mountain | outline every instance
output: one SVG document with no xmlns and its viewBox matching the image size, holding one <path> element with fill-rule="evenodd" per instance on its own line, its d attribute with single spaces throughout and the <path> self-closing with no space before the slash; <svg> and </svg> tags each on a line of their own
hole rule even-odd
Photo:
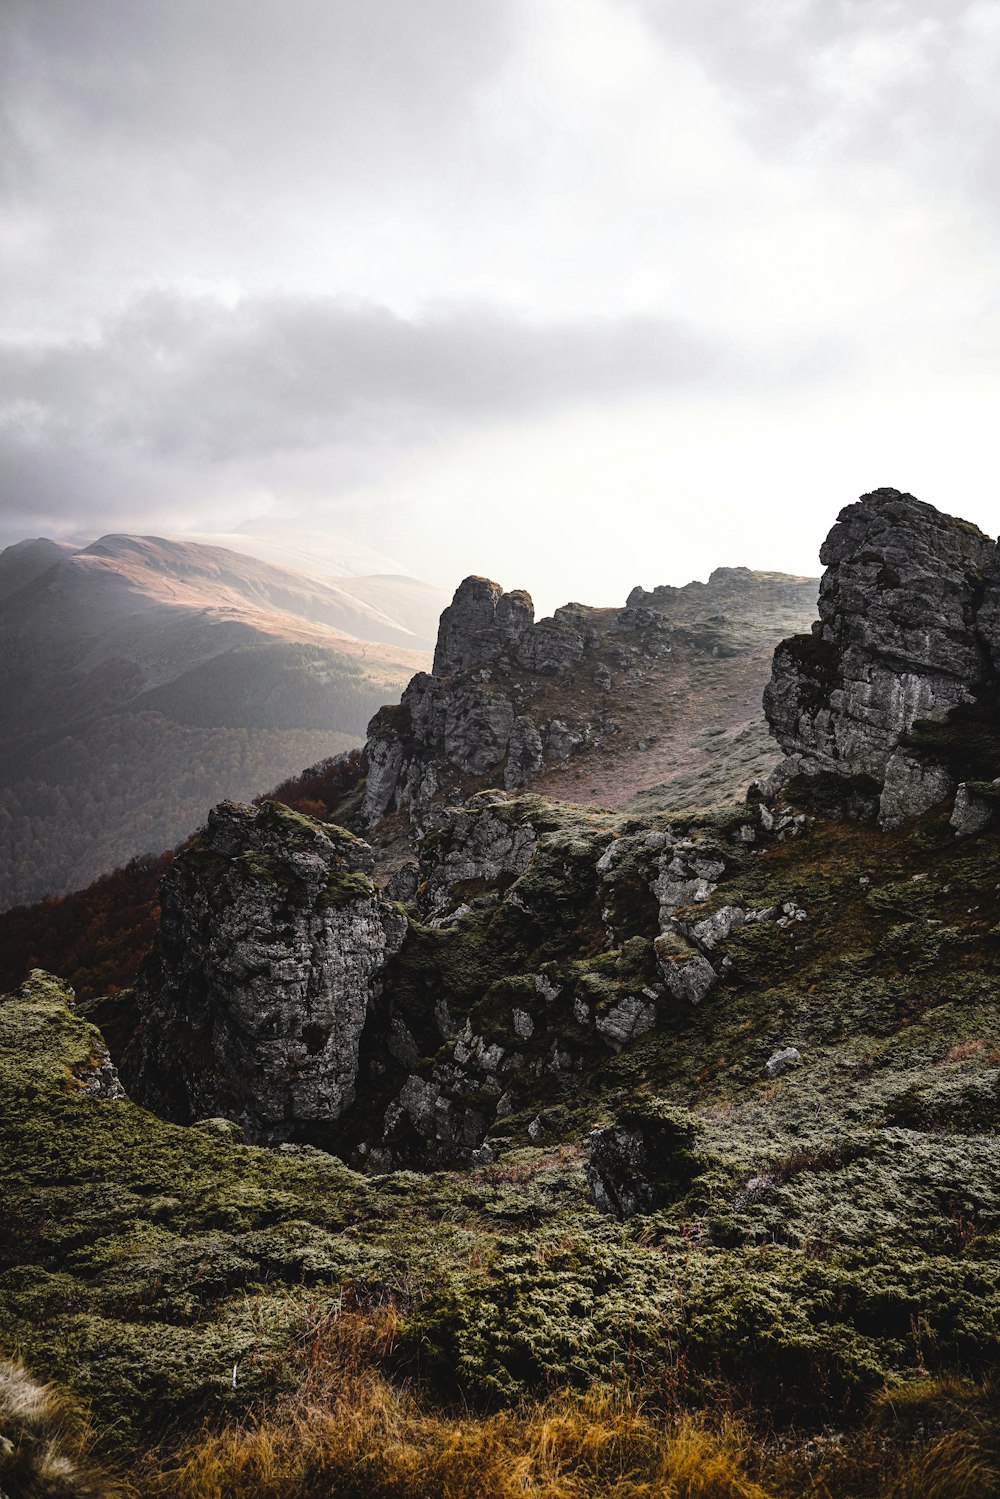
<svg viewBox="0 0 1000 1499">
<path fill-rule="evenodd" d="M 732 798 L 781 759 L 759 711 L 774 646 L 785 632 L 807 627 L 814 613 L 818 580 L 722 567 L 706 582 L 634 592 L 622 609 L 589 609 L 574 604 L 537 623 L 527 594 L 508 594 L 489 580 L 467 578 L 442 616 L 433 676 L 420 672 L 408 683 L 401 705 L 382 707 L 371 722 L 364 760 L 350 770 L 350 787 L 328 761 L 335 744 L 323 738 L 324 766 L 302 778 L 290 777 L 274 794 L 298 810 L 343 822 L 373 838 L 393 867 L 413 867 L 405 838 L 411 814 L 419 821 L 433 805 L 496 783 L 530 785 L 558 799 L 600 798 L 604 806 L 685 806 Z M 229 651 L 134 699 L 137 707 L 192 726 L 316 724 L 329 709 L 314 684 L 273 647 L 269 653 Z M 148 929 L 149 923 L 108 912 L 109 888 L 101 881 L 57 911 L 50 904 L 0 917 L 0 981 L 18 982 L 47 942 L 52 966 L 86 995 L 102 980 L 119 984 L 131 978 L 142 950 L 132 941 L 121 951 L 113 933 Z M 264 772 L 254 786 L 232 779 L 224 790 L 246 799 L 277 778 Z M 73 937 L 74 921 L 102 936 L 103 959 Z M 517 631 L 500 646 L 496 617 L 516 619 Z M 275 719 L 299 685 L 296 716 Z M 518 750 L 519 736 L 538 746 L 534 761 Z M 186 828 L 176 827 L 175 842 L 204 816 L 198 809 Z M 276 683 L 268 696 L 260 689 L 272 667 Z M 460 642 L 461 660 L 448 659 L 454 641 Z M 434 703 L 431 712 L 412 708 L 423 701 Z"/>
<path fill-rule="evenodd" d="M 0 551 L 0 601 L 17 592 L 74 551 L 73 547 L 44 538 L 36 538 L 23 541 Z"/>
<path fill-rule="evenodd" d="M 285 571 L 294 571 L 333 586 L 334 595 L 343 599 L 344 607 L 358 609 L 413 637 L 411 643 L 422 648 L 434 645 L 439 614 L 447 601 L 444 590 L 407 575 L 397 560 L 352 538 L 306 531 L 282 522 L 248 521 L 229 533 L 183 535 L 172 539 L 178 544 L 223 549 L 254 558 Z M 372 633 L 370 626 L 365 638 L 392 640 L 398 637 Z"/>
<path fill-rule="evenodd" d="M 313 761 L 358 743 L 371 712 L 426 660 L 424 639 L 392 612 L 392 591 L 373 579 L 371 601 L 346 593 L 334 584 L 219 548 L 152 537 L 108 536 L 77 551 L 41 539 L 5 550 L 0 559 L 0 907 L 76 888 L 138 853 L 157 852 L 189 833 L 220 794 L 251 795 Z M 399 596 L 406 602 L 421 585 L 409 583 Z"/>
<path fill-rule="evenodd" d="M 415 793 L 370 822 L 373 841 L 270 800 L 254 807 L 225 802 L 162 873 L 158 938 L 129 993 L 76 1008 L 63 984 L 39 971 L 0 1004 L 0 1141 L 8 1192 L 0 1265 L 4 1341 L 91 1413 L 106 1460 L 129 1473 L 130 1491 L 187 1499 L 202 1493 L 445 1495 L 685 1494 L 694 1499 L 989 1499 L 1000 1490 L 1000 716 L 1000 551 L 990 537 L 897 491 L 878 491 L 845 510 L 828 538 L 814 626 L 777 644 L 764 705 L 782 753 L 744 797 L 712 806 L 583 806 L 519 786 L 431 786 L 428 770 L 487 775 L 508 715 L 480 700 L 485 770 L 429 759 L 442 690 L 465 752 L 474 744 L 460 694 L 549 664 L 565 685 L 588 621 L 574 611 L 535 636 L 528 603 L 480 580 L 460 590 L 418 694 L 434 711 L 398 731 L 397 786 Z M 357 783 L 342 803 L 360 817 L 367 788 Z M 410 865 L 389 835 L 409 822 Z M 650 643 L 677 635 L 649 620 Z"/>
</svg>

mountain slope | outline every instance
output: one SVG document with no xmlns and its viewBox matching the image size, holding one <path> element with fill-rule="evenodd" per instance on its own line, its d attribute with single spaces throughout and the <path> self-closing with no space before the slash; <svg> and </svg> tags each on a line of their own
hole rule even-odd
<svg viewBox="0 0 1000 1499">
<path fill-rule="evenodd" d="M 476 790 L 460 804 L 428 798 L 414 833 L 415 877 L 382 888 L 377 851 L 347 830 L 280 807 L 224 804 L 164 872 L 159 940 L 129 995 L 73 1013 L 65 989 L 41 973 L 0 1003 L 0 1144 L 12 1190 L 0 1255 L 0 1309 L 38 1378 L 58 1378 L 91 1408 L 140 1493 L 187 1499 L 206 1494 L 445 1496 L 684 1494 L 699 1499 L 993 1499 L 1000 1490 L 1000 795 L 994 780 L 960 781 L 963 712 L 995 729 L 1000 551 L 989 537 L 885 491 L 844 512 L 820 590 L 820 630 L 778 646 L 766 704 L 788 757 L 745 801 L 682 812 L 584 807 L 519 789 Z M 445 620 L 434 679 L 451 682 L 523 613 L 523 599 L 464 635 Z M 1000 774 L 1000 741 L 981 740 L 976 768 Z M 889 767 L 912 759 L 905 804 Z M 935 596 L 955 602 L 956 616 L 923 617 Z"/>
<path fill-rule="evenodd" d="M 250 796 L 303 766 L 356 744 L 372 712 L 426 659 L 412 634 L 381 606 L 347 594 L 334 585 L 219 548 L 142 537 L 108 536 L 76 552 L 40 540 L 0 554 L 0 841 L 0 907 L 79 887 L 138 853 L 157 852 L 189 833 L 221 795 Z"/>
</svg>

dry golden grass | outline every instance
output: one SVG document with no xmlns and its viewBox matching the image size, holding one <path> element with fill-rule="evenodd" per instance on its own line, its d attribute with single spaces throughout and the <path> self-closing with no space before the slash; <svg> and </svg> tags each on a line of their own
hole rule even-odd
<svg viewBox="0 0 1000 1499">
<path fill-rule="evenodd" d="M 0 1495 L 8 1499 L 118 1499 L 119 1491 L 112 1478 L 90 1462 L 90 1436 L 85 1423 L 58 1391 L 35 1380 L 20 1361 L 0 1360 Z"/>
<path fill-rule="evenodd" d="M 306 1375 L 298 1391 L 249 1422 L 206 1433 L 181 1452 L 168 1471 L 144 1480 L 141 1493 L 161 1499 L 456 1499 L 773 1499 L 748 1472 L 750 1445 L 736 1422 L 723 1422 L 716 1431 L 691 1416 L 668 1421 L 640 1409 L 626 1397 L 603 1391 L 584 1397 L 565 1395 L 519 1410 L 481 1416 L 430 1411 L 412 1393 L 391 1384 L 370 1365 L 391 1352 L 396 1326 L 391 1308 L 366 1313 L 350 1312 L 310 1327 L 305 1350 Z"/>
<path fill-rule="evenodd" d="M 203 1432 L 165 1466 L 155 1462 L 134 1493 L 146 1499 L 997 1499 L 999 1475 L 988 1454 L 989 1432 L 980 1429 L 969 1405 L 975 1386 L 931 1380 L 901 1403 L 912 1408 L 925 1435 L 914 1441 L 891 1412 L 889 1425 L 853 1437 L 767 1447 L 731 1416 L 666 1415 L 635 1403 L 626 1393 L 598 1389 L 585 1396 L 562 1394 L 520 1409 L 482 1416 L 431 1409 L 414 1393 L 391 1383 L 371 1365 L 391 1354 L 396 1325 L 390 1307 L 314 1321 L 303 1340 L 304 1378 L 298 1390 L 249 1421 Z M 961 1429 L 925 1433 L 945 1413 L 961 1414 Z"/>
<path fill-rule="evenodd" d="M 888 1444 L 831 1452 L 828 1459 L 804 1464 L 800 1458 L 772 1458 L 770 1480 L 764 1485 L 752 1474 L 760 1460 L 745 1432 L 734 1422 L 712 1429 L 701 1419 L 688 1416 L 663 1423 L 606 1395 L 555 1398 L 527 1411 L 452 1418 L 423 1411 L 407 1396 L 375 1376 L 365 1381 L 350 1380 L 329 1402 L 276 1410 L 264 1420 L 205 1436 L 184 1453 L 178 1465 L 141 1491 L 165 1499 L 402 1499 L 997 1499 L 997 1472 L 966 1433 L 953 1433 L 899 1454 Z"/>
<path fill-rule="evenodd" d="M 736 1429 L 714 1433 L 692 1417 L 664 1426 L 606 1397 L 554 1399 L 528 1412 L 453 1418 L 423 1412 L 406 1396 L 375 1376 L 366 1381 L 350 1380 L 326 1404 L 300 1404 L 257 1423 L 204 1437 L 162 1481 L 157 1491 L 174 1499 L 321 1499 L 512 1499 L 772 1499 L 745 1471 L 745 1446 Z"/>
</svg>

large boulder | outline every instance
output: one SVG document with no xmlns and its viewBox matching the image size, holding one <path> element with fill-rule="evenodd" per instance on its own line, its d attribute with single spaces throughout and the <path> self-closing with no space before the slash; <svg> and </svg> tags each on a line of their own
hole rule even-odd
<svg viewBox="0 0 1000 1499">
<path fill-rule="evenodd" d="M 974 526 L 893 489 L 879 489 L 844 509 L 820 552 L 826 570 L 820 584 L 819 617 L 810 635 L 796 636 L 778 646 L 763 703 L 772 731 L 791 760 L 778 774 L 778 783 L 796 774 L 825 778 L 827 797 L 849 810 L 874 813 L 884 827 L 893 827 L 954 795 L 968 735 L 961 721 L 974 722 L 980 746 L 984 723 L 994 712 L 994 688 L 1000 644 L 997 626 L 1000 573 L 997 545 Z"/>
<path fill-rule="evenodd" d="M 353 1102 L 362 1034 L 380 995 L 383 966 L 405 936 L 406 921 L 395 906 L 381 898 L 368 876 L 373 857 L 369 846 L 342 829 L 318 824 L 272 802 L 257 810 L 226 802 L 212 812 L 201 836 L 176 859 L 160 886 L 161 918 L 158 945 L 139 975 L 136 994 L 141 1025 L 127 1073 L 135 1097 L 169 1117 L 186 1121 L 213 1114 L 235 1119 L 257 1140 L 309 1138 L 337 1118 Z"/>
</svg>

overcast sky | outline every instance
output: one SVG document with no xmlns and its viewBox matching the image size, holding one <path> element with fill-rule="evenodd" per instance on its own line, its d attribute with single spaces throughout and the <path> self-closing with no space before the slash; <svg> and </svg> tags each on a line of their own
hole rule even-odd
<svg viewBox="0 0 1000 1499">
<path fill-rule="evenodd" d="M 1000 532 L 996 447 L 1000 385 L 1000 2 L 993 0 L 190 0 L 4 0 L 0 12 L 0 286 L 0 539 L 122 531 L 220 531 L 255 515 L 358 536 L 445 587 L 474 570 L 532 590 L 541 604 L 620 601 L 634 583 L 682 582 L 724 563 L 817 572 L 816 550 L 840 507 L 868 488 L 892 484 Z"/>
</svg>

